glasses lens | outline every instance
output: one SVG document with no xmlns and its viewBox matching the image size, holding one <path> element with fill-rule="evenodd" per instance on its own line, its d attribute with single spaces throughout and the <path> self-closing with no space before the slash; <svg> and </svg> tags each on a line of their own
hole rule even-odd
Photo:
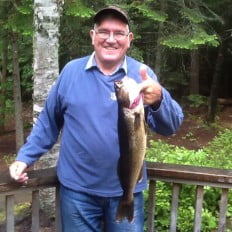
<svg viewBox="0 0 232 232">
<path fill-rule="evenodd" d="M 114 36 L 115 39 L 118 40 L 123 40 L 127 35 L 123 33 L 115 33 Z"/>
<path fill-rule="evenodd" d="M 97 32 L 97 34 L 98 34 L 100 38 L 105 39 L 109 38 L 110 34 L 109 32 L 101 31 Z"/>
</svg>

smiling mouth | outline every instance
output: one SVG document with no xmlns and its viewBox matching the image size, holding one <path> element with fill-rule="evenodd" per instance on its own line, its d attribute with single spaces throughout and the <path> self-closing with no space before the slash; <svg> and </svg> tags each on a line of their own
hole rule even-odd
<svg viewBox="0 0 232 232">
<path fill-rule="evenodd" d="M 111 47 L 103 47 L 107 50 L 117 50 L 117 48 Z"/>
</svg>

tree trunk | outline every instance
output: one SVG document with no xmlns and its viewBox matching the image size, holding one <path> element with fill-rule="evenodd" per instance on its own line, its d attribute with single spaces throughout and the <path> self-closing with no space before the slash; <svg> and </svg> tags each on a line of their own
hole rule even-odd
<svg viewBox="0 0 232 232">
<path fill-rule="evenodd" d="M 1 85 L 0 92 L 0 134 L 4 132 L 5 130 L 5 124 L 6 118 L 5 114 L 6 110 L 5 111 L 6 106 L 5 91 L 5 86 L 7 75 L 7 66 L 8 48 L 8 42 L 6 37 L 5 37 L 2 42 L 3 43 L 2 50 L 2 60 L 1 64 L 2 68 L 0 71 L 0 87 Z"/>
<path fill-rule="evenodd" d="M 208 122 L 211 123 L 215 121 L 215 119 L 217 108 L 217 102 L 219 86 L 220 79 L 222 67 L 224 60 L 224 56 L 226 53 L 228 46 L 227 44 L 230 39 L 230 36 L 228 36 L 228 32 L 229 32 L 231 28 L 232 12 L 232 4 L 231 0 L 229 5 L 227 5 L 226 12 L 224 13 L 225 17 L 225 22 L 222 29 L 223 33 L 222 34 L 221 40 L 221 44 L 218 51 L 218 54 L 215 67 L 215 71 L 213 77 L 211 88 L 209 103 L 207 119 Z"/>
<path fill-rule="evenodd" d="M 190 94 L 199 94 L 199 51 L 197 50 L 192 50 L 191 53 L 191 58 L 190 75 Z"/>
<path fill-rule="evenodd" d="M 36 121 L 37 117 L 41 111 L 45 100 L 51 88 L 59 73 L 58 56 L 58 51 L 59 41 L 58 43 L 59 31 L 60 17 L 63 1 L 51 0 L 43 1 L 45 0 L 34 0 L 34 22 L 35 26 L 34 43 L 34 51 L 33 49 L 34 57 L 33 68 L 34 86 L 33 99 L 34 103 L 33 108 L 34 122 Z M 50 189 L 41 191 L 41 205 L 43 210 L 50 216 L 54 216 L 54 189 Z M 58 156 L 59 145 L 57 143 L 46 156 L 45 154 L 36 164 L 35 167 L 37 169 L 55 166 Z"/>
<path fill-rule="evenodd" d="M 214 73 L 212 82 L 211 87 L 209 102 L 208 111 L 207 120 L 209 123 L 213 123 L 215 120 L 216 113 L 217 109 L 217 102 L 219 85 L 220 79 L 221 69 L 224 59 L 224 46 L 222 43 L 219 48 L 216 64 L 215 71 Z"/>
<path fill-rule="evenodd" d="M 162 47 L 160 43 L 161 37 L 162 39 L 162 34 L 164 26 L 164 23 L 162 22 L 159 23 L 158 35 L 156 49 L 156 53 L 155 70 L 156 74 L 160 81 L 162 79 L 161 74 L 162 71 L 161 70 L 163 62 L 162 58 L 163 56 L 163 51 Z M 160 2 L 160 6 L 161 12 L 165 12 L 166 8 L 166 0 L 161 0 Z"/>
<path fill-rule="evenodd" d="M 20 80 L 19 62 L 18 47 L 18 36 L 15 32 L 12 37 L 12 47 L 13 57 L 13 73 L 14 91 L 13 89 L 14 97 L 14 101 L 15 117 L 15 121 L 16 141 L 16 152 L 18 151 L 20 147 L 24 144 L 24 137 L 23 126 L 22 107 L 21 93 Z"/>
</svg>

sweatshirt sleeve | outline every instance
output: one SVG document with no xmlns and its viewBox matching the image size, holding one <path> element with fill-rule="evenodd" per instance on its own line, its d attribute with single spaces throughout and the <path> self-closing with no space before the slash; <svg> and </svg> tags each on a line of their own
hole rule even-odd
<svg viewBox="0 0 232 232">
<path fill-rule="evenodd" d="M 174 134 L 181 125 L 183 120 L 183 113 L 181 108 L 177 102 L 171 97 L 169 93 L 166 89 L 162 87 L 162 95 L 163 97 L 160 105 L 158 109 L 156 110 L 153 109 L 152 106 L 147 106 L 146 108 L 147 122 L 150 128 L 154 131 L 162 135 L 169 135 Z"/>
<path fill-rule="evenodd" d="M 16 160 L 24 162 L 29 166 L 30 166 L 37 160 L 45 153 L 51 149 L 56 142 L 63 124 L 63 116 L 61 106 L 61 98 L 58 93 L 59 91 L 60 78 L 53 87 L 48 96 L 45 102 L 44 107 L 39 116 L 30 134 L 27 139 L 25 144 L 21 147 L 17 155 Z"/>
</svg>

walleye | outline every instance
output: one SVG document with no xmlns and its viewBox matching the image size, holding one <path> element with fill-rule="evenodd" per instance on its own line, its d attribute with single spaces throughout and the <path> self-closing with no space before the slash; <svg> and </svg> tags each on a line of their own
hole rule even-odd
<svg viewBox="0 0 232 232">
<path fill-rule="evenodd" d="M 125 217 L 131 222 L 134 217 L 134 189 L 137 183 L 142 180 L 143 161 L 145 156 L 146 146 L 146 130 L 144 114 L 144 109 L 140 85 L 130 78 L 126 76 L 121 80 L 115 81 L 115 90 L 118 103 L 118 128 L 120 151 L 120 157 L 118 163 L 118 174 L 123 191 L 123 195 L 119 202 L 118 208 L 117 210 L 116 221 L 122 221 Z"/>
</svg>

